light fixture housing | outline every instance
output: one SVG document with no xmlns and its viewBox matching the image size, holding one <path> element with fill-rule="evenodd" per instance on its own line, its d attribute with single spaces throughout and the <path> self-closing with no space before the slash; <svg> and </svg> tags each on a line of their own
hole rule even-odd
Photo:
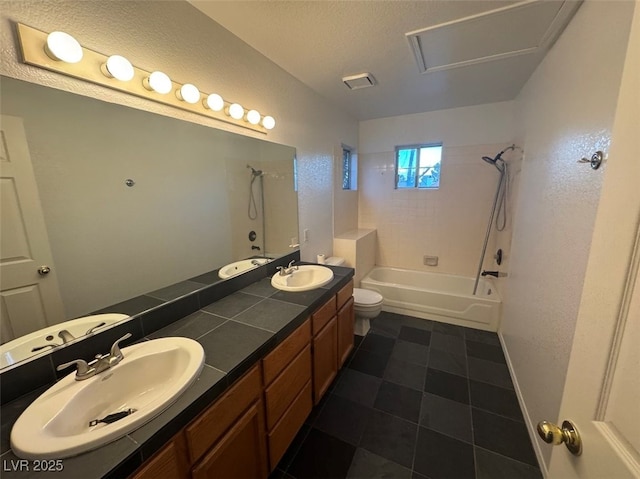
<svg viewBox="0 0 640 479">
<path fill-rule="evenodd" d="M 66 63 L 74 64 L 80 62 L 83 57 L 83 51 L 82 47 L 76 39 L 67 33 L 60 31 L 55 31 L 48 34 L 45 46 L 45 53 L 52 59 L 58 61 L 62 61 Z"/>
<path fill-rule="evenodd" d="M 216 94 L 209 94 L 203 102 L 205 108 L 215 111 L 221 111 L 224 107 L 224 100 L 220 95 Z"/>
<path fill-rule="evenodd" d="M 265 116 L 262 120 L 262 124 L 265 129 L 270 130 L 274 128 L 275 126 L 275 120 L 273 117 L 269 116 Z"/>
<path fill-rule="evenodd" d="M 125 57 L 118 55 L 113 55 L 108 57 L 106 62 L 101 65 L 101 70 L 105 76 L 116 79 L 120 81 L 129 81 L 133 78 L 135 73 L 132 65 Z"/>
<path fill-rule="evenodd" d="M 193 93 L 189 95 L 189 87 L 174 81 L 166 74 L 160 71 L 142 69 L 133 65 L 121 55 L 106 55 L 88 48 L 83 47 L 69 34 L 58 31 L 50 33 L 17 23 L 18 45 L 23 63 L 29 65 L 96 84 L 101 86 L 217 120 L 228 123 L 260 133 L 266 133 L 275 126 L 275 120 L 271 117 L 263 118 L 258 110 L 245 109 L 239 104 L 233 104 L 215 93 L 210 95 L 192 86 Z"/>
<path fill-rule="evenodd" d="M 168 75 L 160 71 L 153 71 L 148 77 L 143 80 L 143 84 L 146 89 L 154 91 L 160 94 L 165 94 L 169 93 L 172 89 L 172 82 Z"/>
<path fill-rule="evenodd" d="M 244 109 L 241 105 L 237 103 L 234 103 L 229 106 L 228 111 L 228 115 L 237 120 L 241 120 L 244 116 Z"/>
<path fill-rule="evenodd" d="M 181 86 L 176 92 L 177 97 L 182 100 L 190 104 L 195 104 L 199 102 L 200 98 L 200 92 L 196 86 L 188 83 Z"/>
</svg>

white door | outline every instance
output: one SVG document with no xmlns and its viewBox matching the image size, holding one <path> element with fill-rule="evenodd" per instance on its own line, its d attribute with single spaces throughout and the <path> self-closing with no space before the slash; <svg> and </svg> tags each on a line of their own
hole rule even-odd
<svg viewBox="0 0 640 479">
<path fill-rule="evenodd" d="M 582 439 L 582 455 L 574 456 L 563 446 L 556 446 L 553 451 L 549 471 L 550 478 L 640 478 L 640 185 L 640 4 L 636 2 L 610 148 L 592 242 L 559 418 L 538 418 L 560 423 L 567 419 L 574 423 Z"/>
<path fill-rule="evenodd" d="M 65 317 L 38 193 L 22 120 L 16 117 L 2 116 L 0 120 L 0 192 L 1 196 L 0 229 L 0 295 L 1 301 L 0 322 L 2 343 L 45 327 L 64 321 Z"/>
</svg>

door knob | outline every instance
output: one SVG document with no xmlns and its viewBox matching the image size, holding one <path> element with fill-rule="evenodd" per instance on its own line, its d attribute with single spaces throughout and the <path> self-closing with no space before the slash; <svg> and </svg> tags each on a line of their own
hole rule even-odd
<svg viewBox="0 0 640 479">
<path fill-rule="evenodd" d="M 38 274 L 42 276 L 46 275 L 51 271 L 50 267 L 44 265 L 37 269 Z"/>
<path fill-rule="evenodd" d="M 571 453 L 578 456 L 582 453 L 582 443 L 581 438 L 575 426 L 572 422 L 566 420 L 562 422 L 562 427 L 550 422 L 544 421 L 539 422 L 537 426 L 538 433 L 545 442 L 550 444 L 557 445 L 564 443 Z"/>
</svg>

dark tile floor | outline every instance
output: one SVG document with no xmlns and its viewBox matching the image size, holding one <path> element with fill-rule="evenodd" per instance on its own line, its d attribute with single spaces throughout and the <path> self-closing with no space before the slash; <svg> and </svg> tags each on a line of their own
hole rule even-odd
<svg viewBox="0 0 640 479">
<path fill-rule="evenodd" d="M 312 412 L 271 478 L 388 478 L 433 479 L 444 478 L 511 479 L 542 478 L 523 419 L 497 334 L 384 312 L 372 324 L 371 332 L 363 339 L 356 335 L 356 348 L 326 396 Z"/>
</svg>

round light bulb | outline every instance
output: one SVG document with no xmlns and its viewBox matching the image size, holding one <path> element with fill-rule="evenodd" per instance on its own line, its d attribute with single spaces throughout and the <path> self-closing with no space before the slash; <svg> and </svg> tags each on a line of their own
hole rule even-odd
<svg viewBox="0 0 640 479">
<path fill-rule="evenodd" d="M 77 40 L 67 33 L 59 31 L 54 31 L 48 35 L 45 47 L 46 54 L 52 59 L 69 63 L 78 63 L 83 57 L 83 51 L 81 46 Z"/>
<path fill-rule="evenodd" d="M 107 58 L 106 64 L 103 64 L 101 69 L 106 77 L 114 78 L 121 81 L 130 81 L 134 76 L 134 69 L 132 65 L 125 57 L 118 55 L 113 55 Z"/>
<path fill-rule="evenodd" d="M 198 89 L 195 85 L 191 84 L 185 84 L 180 87 L 180 89 L 176 91 L 178 98 L 190 104 L 196 104 L 200 99 L 200 93 Z"/>
<path fill-rule="evenodd" d="M 255 110 L 251 110 L 246 114 L 247 121 L 251 124 L 255 125 L 259 124 L 260 120 L 261 117 L 259 112 Z"/>
<path fill-rule="evenodd" d="M 203 103 L 205 107 L 214 111 L 221 111 L 224 107 L 224 100 L 220 95 L 216 94 L 209 94 Z"/>
<path fill-rule="evenodd" d="M 158 71 L 154 71 L 148 77 L 143 80 L 143 84 L 147 89 L 152 90 L 158 93 L 162 94 L 166 94 L 170 92 L 172 88 L 172 84 L 171 80 L 165 73 Z"/>
<path fill-rule="evenodd" d="M 238 120 L 242 119 L 244 115 L 244 110 L 243 108 L 240 104 L 234 103 L 229 106 L 228 112 L 229 116 L 230 116 L 235 119 Z"/>
<path fill-rule="evenodd" d="M 274 128 L 275 126 L 275 120 L 273 117 L 269 116 L 265 116 L 262 120 L 262 125 L 263 125 L 265 129 L 270 130 Z"/>
</svg>

